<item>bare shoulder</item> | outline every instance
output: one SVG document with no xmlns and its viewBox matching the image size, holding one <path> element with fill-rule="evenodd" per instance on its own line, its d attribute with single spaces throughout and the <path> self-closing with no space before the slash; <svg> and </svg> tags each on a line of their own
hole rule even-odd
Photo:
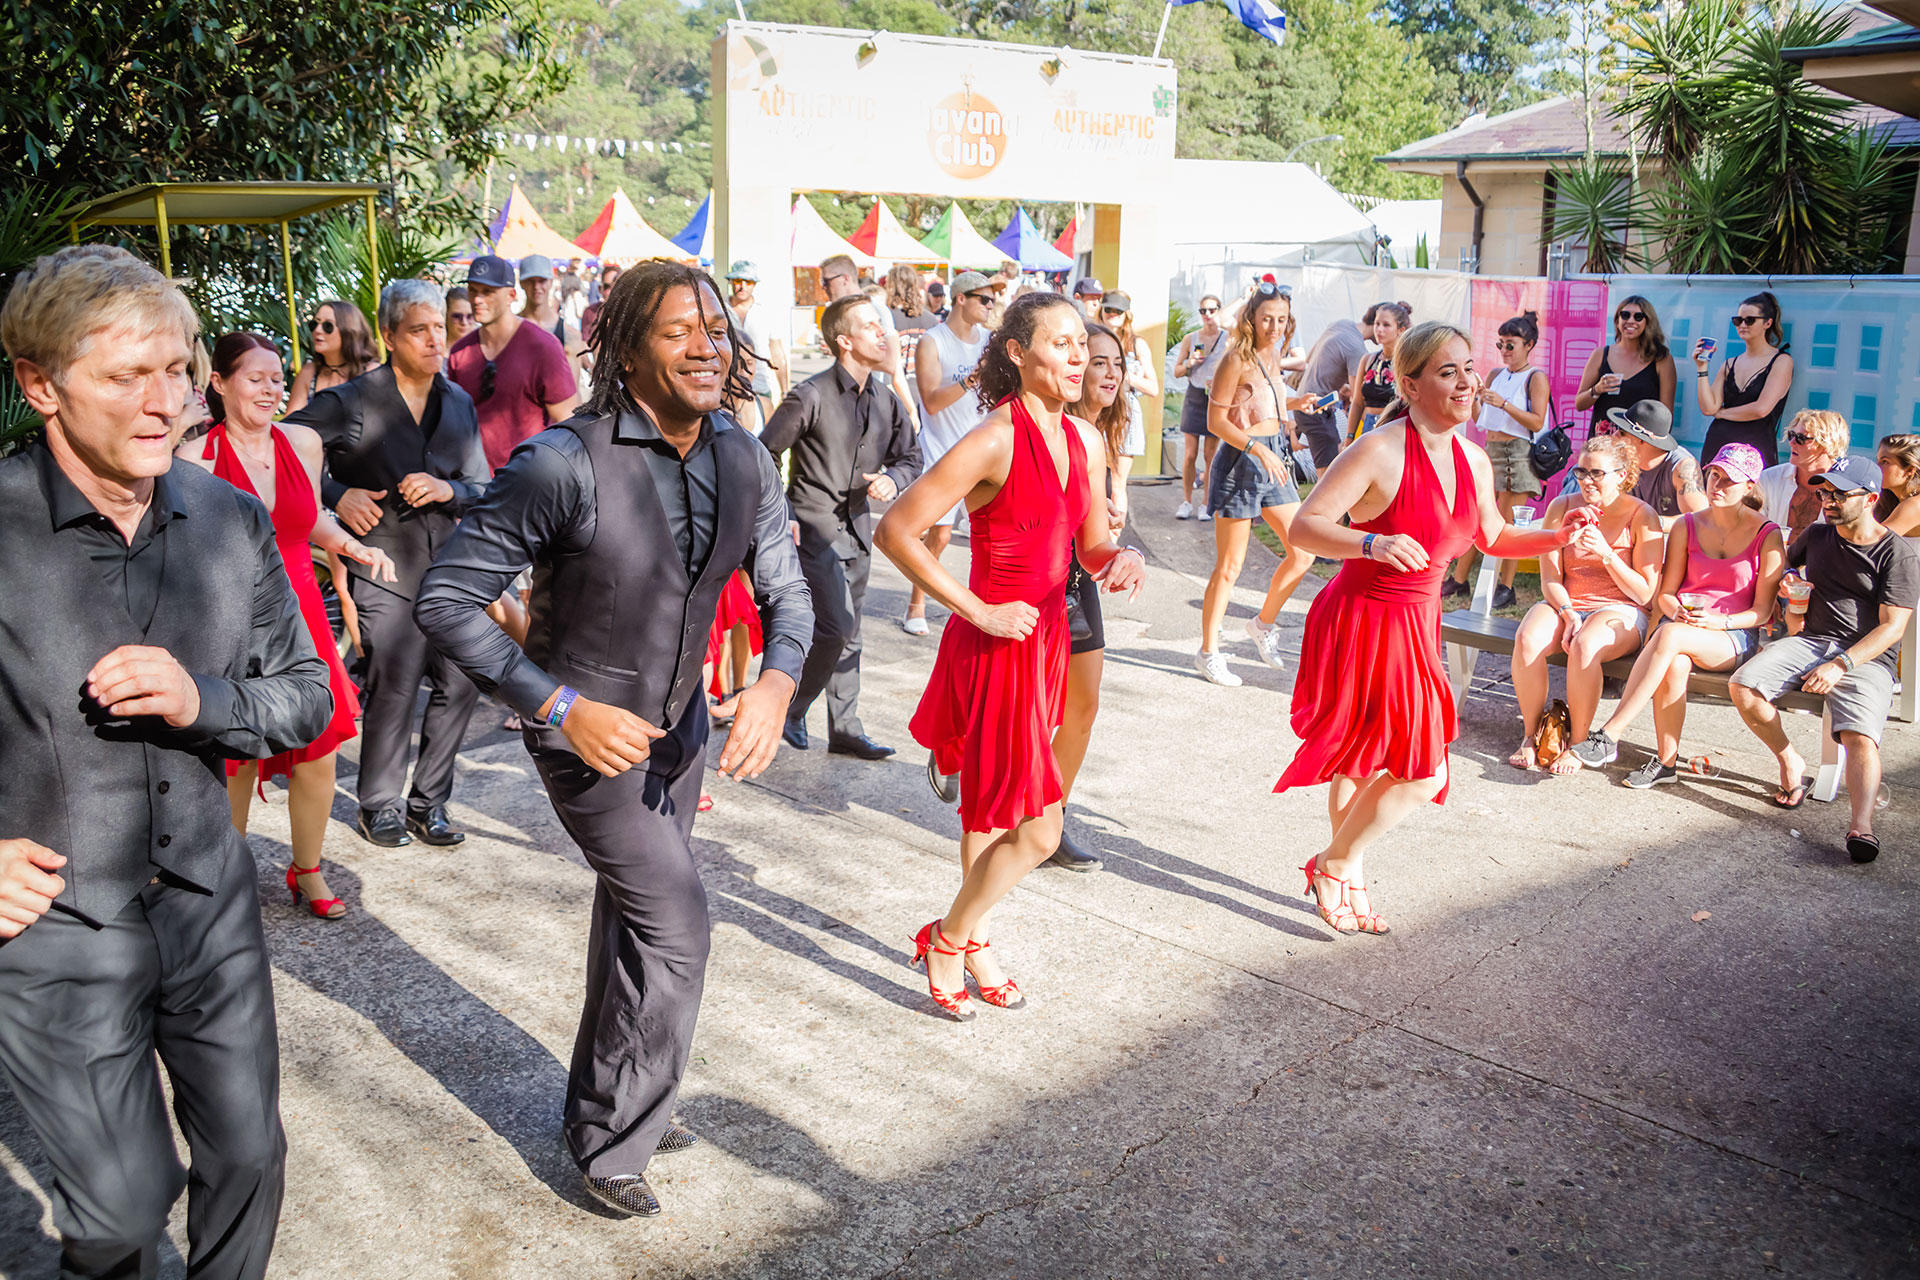
<svg viewBox="0 0 1920 1280">
<path fill-rule="evenodd" d="M 302 460 L 314 466 L 320 466 L 324 457 L 324 447 L 320 436 L 314 429 L 303 424 L 288 422 L 275 423 L 276 428 L 286 437 Z"/>
<path fill-rule="evenodd" d="M 1087 420 L 1072 414 L 1066 414 L 1064 418 L 1077 429 L 1082 438 L 1084 443 L 1091 447 L 1096 445 L 1105 447 L 1096 428 Z"/>
<path fill-rule="evenodd" d="M 205 471 L 211 472 L 214 467 L 215 459 L 206 456 L 207 437 L 203 435 L 192 439 L 184 440 L 176 446 L 173 455 L 176 459 L 190 463 Z"/>
</svg>

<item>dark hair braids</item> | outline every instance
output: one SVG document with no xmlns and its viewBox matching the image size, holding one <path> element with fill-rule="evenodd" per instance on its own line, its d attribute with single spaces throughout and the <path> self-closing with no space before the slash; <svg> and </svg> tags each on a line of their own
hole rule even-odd
<svg viewBox="0 0 1920 1280">
<path fill-rule="evenodd" d="M 224 378 L 232 375 L 240 360 L 253 350 L 267 350 L 280 359 L 279 349 L 271 339 L 257 332 L 235 331 L 223 335 L 214 343 L 209 371 Z M 210 380 L 205 392 L 210 421 L 216 423 L 225 421 L 225 411 L 222 396 L 211 385 Z"/>
<path fill-rule="evenodd" d="M 587 411 L 598 416 L 618 412 L 633 404 L 625 382 L 628 362 L 640 355 L 668 291 L 683 286 L 692 288 L 704 319 L 706 314 L 703 290 L 710 290 L 716 299 L 722 295 L 711 275 L 701 269 L 667 259 L 649 259 L 623 272 L 606 293 L 588 343 L 594 357 Z M 732 358 L 724 380 L 723 395 L 726 403 L 740 403 L 752 397 L 751 358 L 741 359 L 746 349 L 724 304 L 718 310 L 725 323 Z"/>
<path fill-rule="evenodd" d="M 1056 307 L 1073 309 L 1067 297 L 1058 294 L 1039 292 L 1021 295 L 1008 306 L 1001 323 L 989 338 L 977 367 L 979 382 L 977 393 L 979 405 L 984 409 L 990 410 L 1021 391 L 1020 367 L 1014 363 L 1006 350 L 1007 342 L 1016 342 L 1025 349 L 1032 346 L 1035 329 L 1041 312 Z"/>
</svg>

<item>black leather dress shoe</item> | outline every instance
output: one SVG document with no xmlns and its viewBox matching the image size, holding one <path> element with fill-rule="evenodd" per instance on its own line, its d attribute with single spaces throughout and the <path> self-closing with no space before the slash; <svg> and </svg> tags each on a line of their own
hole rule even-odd
<svg viewBox="0 0 1920 1280">
<path fill-rule="evenodd" d="M 670 1121 L 670 1127 L 656 1147 L 655 1156 L 679 1153 L 700 1144 L 700 1139 L 693 1132 L 677 1121 Z"/>
<path fill-rule="evenodd" d="M 944 774 L 939 771 L 936 754 L 930 750 L 928 759 L 927 772 L 930 785 L 937 798 L 948 805 L 957 803 L 960 791 L 960 774 Z"/>
<path fill-rule="evenodd" d="M 1101 859 L 1085 851 L 1070 836 L 1063 832 L 1057 849 L 1047 860 L 1044 865 L 1085 873 L 1100 870 L 1103 866 Z"/>
<path fill-rule="evenodd" d="M 808 734 L 804 721 L 789 720 L 785 722 L 782 734 L 782 740 L 791 747 L 797 750 L 807 750 L 809 746 Z"/>
<path fill-rule="evenodd" d="M 828 753 L 854 756 L 864 760 L 880 760 L 895 754 L 894 748 L 877 743 L 865 734 L 855 736 L 829 737 Z"/>
<path fill-rule="evenodd" d="M 589 1194 L 603 1204 L 619 1212 L 640 1217 L 658 1216 L 661 1212 L 661 1206 L 644 1175 L 617 1175 L 603 1178 L 584 1175 L 584 1185 Z"/>
<path fill-rule="evenodd" d="M 456 845 L 464 841 L 466 834 L 452 825 L 448 817 L 445 806 L 435 806 L 422 815 L 409 813 L 406 820 L 407 829 L 418 836 L 428 845 L 442 847 Z"/>
<path fill-rule="evenodd" d="M 408 834 L 406 821 L 399 807 L 376 811 L 360 810 L 358 822 L 358 830 L 362 837 L 374 845 L 391 848 L 404 846 L 412 843 L 412 836 Z"/>
</svg>

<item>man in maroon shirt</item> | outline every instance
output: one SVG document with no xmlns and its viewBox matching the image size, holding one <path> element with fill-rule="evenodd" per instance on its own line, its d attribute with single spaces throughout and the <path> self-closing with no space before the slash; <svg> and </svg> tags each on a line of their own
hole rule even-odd
<svg viewBox="0 0 1920 1280">
<path fill-rule="evenodd" d="M 577 384 L 565 352 L 553 334 L 515 315 L 512 305 L 516 276 L 514 265 L 498 256 L 484 255 L 473 260 L 465 283 L 478 327 L 454 345 L 447 360 L 447 376 L 471 396 L 475 404 L 488 467 L 498 470 L 519 443 L 571 415 L 578 404 Z"/>
</svg>

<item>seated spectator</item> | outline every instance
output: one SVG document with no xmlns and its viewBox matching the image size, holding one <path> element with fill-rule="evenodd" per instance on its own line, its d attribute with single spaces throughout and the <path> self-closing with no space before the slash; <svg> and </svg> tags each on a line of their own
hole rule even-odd
<svg viewBox="0 0 1920 1280">
<path fill-rule="evenodd" d="M 1641 652 L 1612 717 L 1572 749 L 1583 764 L 1596 768 L 1617 759 L 1617 739 L 1652 701 L 1657 752 L 1624 779 L 1624 785 L 1642 790 L 1678 777 L 1679 744 L 1685 716 L 1688 681 L 1693 671 L 1729 672 L 1758 650 L 1758 628 L 1767 622 L 1785 566 L 1785 542 L 1779 527 L 1763 515 L 1757 486 L 1764 459 L 1750 446 L 1737 443 L 1724 446 L 1706 469 L 1706 510 L 1681 516 L 1668 542 L 1657 608 L 1662 620 Z"/>
<path fill-rule="evenodd" d="M 1811 525 L 1787 550 L 1788 565 L 1802 570 L 1811 588 L 1811 601 L 1788 604 L 1788 634 L 1746 662 L 1731 678 L 1731 696 L 1743 719 L 1780 762 L 1780 783 L 1772 802 L 1783 808 L 1799 808 L 1806 796 L 1805 765 L 1785 734 L 1773 703 L 1791 687 L 1826 696 L 1833 736 L 1846 751 L 1845 776 L 1852 811 L 1846 846 L 1854 862 L 1873 862 L 1881 847 L 1871 828 L 1881 779 L 1878 745 L 1893 698 L 1897 646 L 1920 595 L 1920 549 L 1878 523 L 1871 511 L 1881 489 L 1880 468 L 1865 459 L 1845 458 L 1813 480 L 1821 488 L 1823 522 Z"/>
<path fill-rule="evenodd" d="M 1897 534 L 1910 537 L 1920 534 L 1920 434 L 1895 434 L 1882 439 L 1877 447 L 1877 459 L 1882 473 L 1882 494 L 1875 506 L 1875 519 Z"/>
<path fill-rule="evenodd" d="M 1790 423 L 1785 434 L 1790 450 L 1790 461 L 1766 468 L 1761 477 L 1761 494 L 1765 515 L 1785 530 L 1789 545 L 1810 525 L 1821 519 L 1822 498 L 1811 481 L 1849 455 L 1849 426 L 1839 414 L 1825 410 L 1801 410 Z"/>
<path fill-rule="evenodd" d="M 1563 495 L 1548 505 L 1544 527 L 1558 528 L 1571 510 L 1583 504 L 1598 510 L 1598 522 L 1583 529 L 1568 546 L 1539 558 L 1544 599 L 1527 613 L 1516 635 L 1512 657 L 1512 677 L 1526 729 L 1526 739 L 1508 760 L 1513 767 L 1531 770 L 1538 767 L 1533 744 L 1548 695 L 1547 659 L 1558 652 L 1567 654 L 1567 700 L 1574 743 L 1588 736 L 1601 697 L 1604 663 L 1636 652 L 1646 635 L 1665 539 L 1651 507 L 1630 494 L 1639 469 L 1631 444 L 1614 435 L 1589 439 L 1571 471 L 1580 490 L 1580 500 Z M 1554 774 L 1572 773 L 1582 766 L 1570 750 L 1548 764 Z"/>
<path fill-rule="evenodd" d="M 1708 505 L 1700 467 L 1690 452 L 1679 445 L 1672 433 L 1672 411 L 1659 400 L 1646 399 L 1625 408 L 1611 409 L 1606 416 L 1616 430 L 1633 442 L 1641 469 L 1632 493 L 1654 509 L 1664 529 L 1670 529 L 1681 514 L 1704 511 Z"/>
</svg>

